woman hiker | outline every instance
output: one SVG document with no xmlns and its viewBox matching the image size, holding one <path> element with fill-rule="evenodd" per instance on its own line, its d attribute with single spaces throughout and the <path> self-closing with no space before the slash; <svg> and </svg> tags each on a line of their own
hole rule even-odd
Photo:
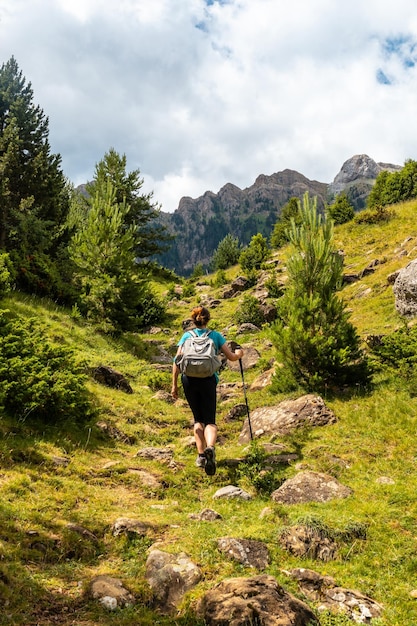
<svg viewBox="0 0 417 626">
<path fill-rule="evenodd" d="M 205 469 L 206 475 L 214 475 L 216 471 L 216 462 L 215 447 L 217 435 L 216 416 L 216 387 L 219 379 L 218 374 L 214 374 L 204 378 L 182 374 L 181 379 L 186 399 L 194 416 L 194 435 L 198 454 L 196 462 L 197 466 Z M 172 372 L 172 397 L 178 399 L 178 379 L 180 371 L 177 361 L 182 352 L 184 342 L 194 333 L 201 337 L 208 331 L 207 326 L 210 319 L 210 314 L 207 308 L 199 306 L 192 310 L 191 317 L 195 325 L 195 330 L 184 332 L 178 344 L 177 354 L 174 360 Z M 222 351 L 229 361 L 237 361 L 243 357 L 243 351 L 240 347 L 234 352 L 229 348 L 223 335 L 212 329 L 209 336 L 213 340 L 217 354 Z"/>
</svg>

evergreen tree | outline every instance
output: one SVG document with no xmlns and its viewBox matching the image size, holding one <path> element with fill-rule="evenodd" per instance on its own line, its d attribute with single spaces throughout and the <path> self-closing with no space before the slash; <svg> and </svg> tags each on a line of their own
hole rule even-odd
<svg viewBox="0 0 417 626">
<path fill-rule="evenodd" d="M 18 271 L 17 276 L 18 286 L 47 295 L 52 288 L 56 296 L 62 286 L 56 284 L 60 271 L 57 267 L 57 258 L 61 255 L 66 243 L 65 221 L 69 206 L 69 195 L 66 181 L 61 169 L 61 157 L 51 153 L 49 142 L 49 122 L 40 107 L 34 104 L 31 83 L 27 83 L 18 67 L 16 60 L 12 58 L 0 67 L 0 249 L 10 253 L 11 258 Z"/>
<path fill-rule="evenodd" d="M 334 224 L 338 225 L 343 224 L 353 219 L 355 212 L 353 207 L 350 203 L 345 193 L 340 193 L 336 198 L 333 204 L 327 208 L 327 213 L 329 217 L 333 220 Z"/>
<path fill-rule="evenodd" d="M 131 207 L 123 200 L 120 204 L 117 200 L 117 192 L 110 180 L 94 185 L 94 194 L 90 199 L 91 206 L 81 226 L 71 239 L 70 252 L 73 261 L 77 267 L 77 277 L 80 283 L 80 306 L 89 319 L 98 324 L 106 331 L 134 330 L 149 323 L 159 321 L 163 311 L 150 290 L 142 269 L 136 262 L 136 251 L 139 234 L 134 225 L 126 226 L 126 219 Z"/>
<path fill-rule="evenodd" d="M 349 320 L 345 305 L 338 297 L 336 292 L 342 285 L 342 259 L 333 246 L 333 222 L 329 220 L 323 221 L 317 210 L 316 198 L 311 202 L 307 192 L 300 207 L 301 224 L 297 225 L 293 219 L 289 234 L 292 252 L 287 262 L 288 280 L 284 295 L 280 301 L 280 320 L 274 328 L 274 341 L 284 368 L 277 373 L 282 384 L 298 384 L 309 390 L 323 390 L 329 385 L 339 385 L 361 382 L 366 383 L 369 375 L 366 362 L 360 350 L 358 335 Z"/>
<path fill-rule="evenodd" d="M 118 154 L 115 149 L 111 148 L 96 166 L 93 181 L 87 185 L 87 192 L 92 199 L 97 189 L 107 182 L 111 182 L 115 193 L 115 200 L 119 205 L 125 201 L 128 210 L 124 218 L 126 226 L 134 226 L 136 230 L 135 245 L 136 258 L 142 260 L 147 259 L 161 252 L 167 248 L 167 243 L 171 238 L 167 233 L 166 229 L 158 223 L 160 206 L 152 202 L 153 192 L 146 194 L 141 192 L 144 180 L 140 176 L 140 169 L 127 173 L 126 168 L 126 156 Z"/>
<path fill-rule="evenodd" d="M 266 238 L 262 234 L 258 233 L 252 237 L 248 246 L 240 253 L 239 262 L 243 270 L 250 271 L 255 270 L 259 270 L 263 262 L 269 258 L 270 254 Z"/>
<path fill-rule="evenodd" d="M 213 255 L 212 262 L 215 270 L 225 270 L 238 262 L 241 250 L 238 238 L 234 237 L 229 233 L 220 241 Z"/>
<path fill-rule="evenodd" d="M 417 161 L 409 159 L 405 163 L 404 167 L 400 171 L 390 172 L 386 170 L 382 171 L 378 176 L 367 200 L 367 207 L 371 209 L 409 200 L 417 197 Z"/>
<path fill-rule="evenodd" d="M 289 238 L 288 232 L 291 225 L 291 220 L 295 220 L 296 224 L 302 220 L 299 211 L 299 200 L 293 196 L 282 209 L 281 212 L 280 217 L 275 224 L 271 235 L 270 242 L 272 248 L 279 248 L 287 243 Z"/>
</svg>

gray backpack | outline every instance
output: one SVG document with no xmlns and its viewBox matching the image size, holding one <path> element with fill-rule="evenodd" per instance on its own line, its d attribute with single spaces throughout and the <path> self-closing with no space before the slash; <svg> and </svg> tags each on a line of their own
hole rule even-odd
<svg viewBox="0 0 417 626">
<path fill-rule="evenodd" d="M 191 336 L 187 338 L 182 346 L 182 353 L 177 357 L 176 362 L 181 373 L 191 377 L 204 378 L 212 376 L 215 372 L 219 370 L 222 364 L 221 360 L 216 353 L 216 347 L 210 335 L 211 331 L 208 330 L 200 336 L 193 330 L 189 331 Z"/>
</svg>

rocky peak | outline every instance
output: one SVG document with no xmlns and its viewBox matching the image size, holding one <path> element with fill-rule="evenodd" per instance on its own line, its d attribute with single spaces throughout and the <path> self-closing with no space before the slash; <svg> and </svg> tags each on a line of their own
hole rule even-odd
<svg viewBox="0 0 417 626">
<path fill-rule="evenodd" d="M 400 170 L 402 166 L 384 163 L 378 163 L 364 153 L 360 155 L 356 155 L 344 162 L 340 171 L 329 186 L 329 192 L 333 195 L 337 195 L 351 185 L 359 181 L 366 181 L 372 185 L 377 177 L 383 170 L 394 171 Z"/>
</svg>

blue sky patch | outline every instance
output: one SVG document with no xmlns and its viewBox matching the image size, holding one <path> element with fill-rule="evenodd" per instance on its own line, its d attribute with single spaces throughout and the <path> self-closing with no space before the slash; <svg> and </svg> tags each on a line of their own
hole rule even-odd
<svg viewBox="0 0 417 626">
<path fill-rule="evenodd" d="M 387 58 L 398 57 L 404 68 L 408 69 L 414 67 L 417 61 L 417 42 L 409 35 L 397 35 L 399 36 L 386 38 L 383 44 L 383 52 Z"/>
<path fill-rule="evenodd" d="M 376 74 L 377 82 L 384 85 L 390 85 L 393 83 L 392 82 L 384 72 L 381 68 L 379 68 Z"/>
</svg>

